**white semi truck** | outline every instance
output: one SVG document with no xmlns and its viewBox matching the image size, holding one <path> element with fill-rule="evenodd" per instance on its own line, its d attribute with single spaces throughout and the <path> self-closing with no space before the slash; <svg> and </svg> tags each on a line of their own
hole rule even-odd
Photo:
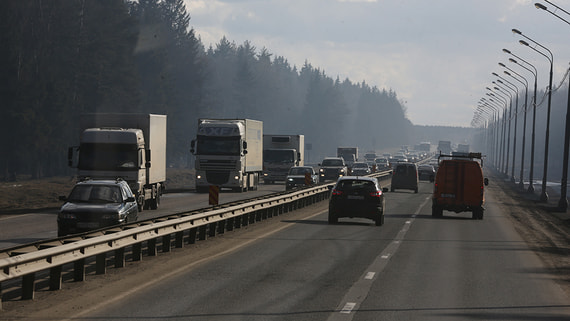
<svg viewBox="0 0 570 321">
<path fill-rule="evenodd" d="M 207 192 L 210 185 L 215 185 L 221 188 L 230 188 L 235 191 L 241 192 L 249 190 L 257 190 L 262 173 L 263 165 L 263 122 L 249 119 L 199 119 L 196 139 L 191 141 L 191 152 L 195 155 L 196 183 L 196 191 L 201 192 Z"/>
<path fill-rule="evenodd" d="M 265 184 L 270 184 L 276 181 L 285 181 L 285 180 L 290 168 L 294 166 L 304 166 L 304 135 L 263 135 L 263 176 Z"/>
<path fill-rule="evenodd" d="M 80 122 L 80 146 L 69 147 L 68 156 L 69 167 L 77 167 L 77 180 L 92 179 L 116 179 L 120 178 L 126 181 L 137 198 L 139 209 L 158 209 L 166 178 L 166 151 L 167 115 L 142 114 L 97 113 L 81 115 Z"/>
</svg>

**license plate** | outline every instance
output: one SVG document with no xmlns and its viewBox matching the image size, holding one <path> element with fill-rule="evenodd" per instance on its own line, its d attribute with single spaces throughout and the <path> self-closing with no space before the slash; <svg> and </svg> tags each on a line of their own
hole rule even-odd
<svg viewBox="0 0 570 321">
<path fill-rule="evenodd" d="M 348 194 L 347 199 L 356 200 L 363 200 L 364 198 L 364 196 L 356 195 L 349 195 Z"/>
<path fill-rule="evenodd" d="M 97 222 L 78 222 L 77 225 L 78 228 L 91 228 L 89 229 L 97 228 L 99 227 L 99 223 Z"/>
<path fill-rule="evenodd" d="M 444 198 L 455 198 L 455 194 L 441 194 L 441 197 Z"/>
</svg>

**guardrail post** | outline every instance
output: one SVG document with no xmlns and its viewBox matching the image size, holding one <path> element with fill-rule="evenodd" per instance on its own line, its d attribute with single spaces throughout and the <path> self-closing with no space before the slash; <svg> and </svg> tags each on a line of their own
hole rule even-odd
<svg viewBox="0 0 570 321">
<path fill-rule="evenodd" d="M 224 234 L 225 230 L 226 222 L 226 220 L 221 220 L 223 221 L 218 222 L 217 227 L 217 233 L 220 234 Z"/>
<path fill-rule="evenodd" d="M 237 226 L 236 227 L 237 221 L 237 219 L 236 221 L 233 217 L 228 219 L 226 224 L 227 226 L 227 231 L 233 231 L 235 225 L 236 228 Z"/>
<path fill-rule="evenodd" d="M 217 222 L 213 222 L 209 224 L 208 225 L 208 236 L 213 237 L 215 237 L 216 233 Z"/>
<path fill-rule="evenodd" d="M 96 274 L 100 275 L 106 273 L 106 253 L 103 253 L 96 255 Z"/>
<path fill-rule="evenodd" d="M 115 250 L 115 268 L 121 268 L 125 266 L 125 248 L 123 247 L 124 248 L 119 248 Z"/>
<path fill-rule="evenodd" d="M 199 227 L 198 228 L 198 240 L 205 240 L 206 238 L 206 236 L 208 224 L 206 224 Z"/>
<path fill-rule="evenodd" d="M 156 244 L 156 238 L 152 238 L 147 241 L 147 246 L 148 256 L 155 256 L 157 255 Z"/>
<path fill-rule="evenodd" d="M 169 234 L 165 235 L 163 235 L 162 240 L 162 252 L 165 253 L 170 252 L 171 250 L 171 235 Z"/>
<path fill-rule="evenodd" d="M 50 273 L 49 288 L 51 291 L 60 290 L 62 285 L 62 265 L 58 265 L 60 266 L 55 266 L 50 269 Z"/>
<path fill-rule="evenodd" d="M 184 231 L 180 231 L 175 233 L 175 247 L 178 248 L 182 248 L 183 246 Z"/>
<path fill-rule="evenodd" d="M 24 275 L 22 279 L 22 299 L 25 300 L 32 300 L 34 297 L 35 276 L 35 273 L 29 273 L 31 274 Z"/>
<path fill-rule="evenodd" d="M 138 242 L 140 243 L 133 244 L 132 249 L 132 260 L 135 261 L 141 261 L 142 259 L 142 242 Z"/>
<path fill-rule="evenodd" d="M 196 243 L 197 229 L 198 228 L 191 228 L 189 232 L 188 244 L 194 244 Z"/>
<path fill-rule="evenodd" d="M 74 262 L 74 281 L 84 281 L 85 277 L 85 259 L 80 259 Z"/>
</svg>

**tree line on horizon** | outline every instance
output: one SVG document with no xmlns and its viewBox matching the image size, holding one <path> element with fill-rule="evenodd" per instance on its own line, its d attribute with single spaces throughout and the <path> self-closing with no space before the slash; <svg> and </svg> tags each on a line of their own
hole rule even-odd
<svg viewBox="0 0 570 321">
<path fill-rule="evenodd" d="M 265 134 L 304 134 L 306 142 L 311 144 L 311 157 L 332 156 L 339 145 L 355 145 L 374 149 L 410 143 L 408 133 L 412 126 L 405 113 L 405 108 L 394 90 L 379 89 L 364 82 L 354 82 L 349 79 L 334 79 L 307 61 L 299 67 L 290 64 L 285 57 L 272 54 L 267 48 L 258 49 L 249 41 L 237 44 L 224 37 L 215 45 L 205 48 L 194 29 L 189 27 L 190 17 L 182 0 L 90 0 L 0 1 L 0 18 L 2 45 L 0 52 L 0 102 L 2 107 L 1 130 L 0 179 L 6 180 L 18 175 L 28 175 L 34 178 L 73 174 L 73 170 L 67 167 L 67 148 L 79 143 L 79 115 L 86 113 L 109 112 L 167 114 L 167 162 L 169 166 L 184 167 L 190 164 L 190 141 L 195 137 L 197 118 L 247 118 L 263 120 Z"/>
</svg>

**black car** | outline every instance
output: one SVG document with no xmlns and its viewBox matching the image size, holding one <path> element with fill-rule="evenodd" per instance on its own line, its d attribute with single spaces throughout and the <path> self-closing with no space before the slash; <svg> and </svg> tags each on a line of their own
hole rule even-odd
<svg viewBox="0 0 570 321">
<path fill-rule="evenodd" d="M 371 174 L 371 170 L 368 164 L 364 162 L 355 162 L 352 167 L 351 171 L 351 175 L 354 176 L 365 176 Z"/>
<path fill-rule="evenodd" d="M 286 178 L 286 190 L 292 189 L 296 187 L 304 186 L 308 186 L 318 184 L 319 180 L 318 174 L 316 172 L 313 167 L 309 166 L 295 166 L 291 167 Z"/>
<path fill-rule="evenodd" d="M 61 208 L 57 219 L 58 225 L 58 236 L 83 232 L 87 231 L 129 222 L 136 221 L 138 217 L 138 208 L 136 199 L 128 185 L 124 180 L 86 180 L 77 183 L 68 197 L 63 196 L 59 198 L 65 202 Z"/>
<path fill-rule="evenodd" d="M 348 171 L 348 168 L 344 161 L 344 159 L 340 157 L 327 157 L 318 165 L 320 166 L 319 173 L 319 181 L 323 182 L 328 179 L 333 179 L 335 180 L 340 177 L 347 175 Z"/>
<path fill-rule="evenodd" d="M 384 224 L 384 214 L 385 204 L 384 193 L 389 190 L 386 188 L 381 188 L 377 179 L 372 177 L 366 177 L 346 176 L 338 179 L 338 180 L 331 192 L 329 203 L 329 207 L 328 220 L 329 224 L 337 223 L 339 218 L 346 217 L 352 218 L 356 217 L 372 219 L 378 227 Z"/>
</svg>

